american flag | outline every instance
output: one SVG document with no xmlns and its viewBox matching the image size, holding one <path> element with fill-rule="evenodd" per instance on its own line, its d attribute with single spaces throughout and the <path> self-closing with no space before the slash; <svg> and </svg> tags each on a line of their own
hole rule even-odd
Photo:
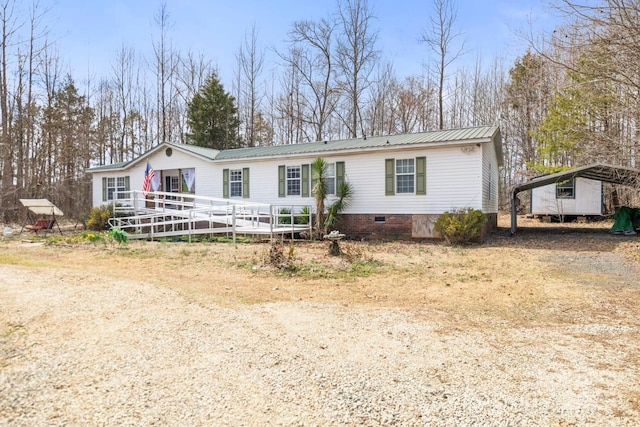
<svg viewBox="0 0 640 427">
<path fill-rule="evenodd" d="M 154 171 L 148 162 L 147 161 L 146 167 L 142 190 L 144 196 L 146 197 L 147 195 L 151 190 L 151 182 L 153 179 L 155 175 Z"/>
</svg>

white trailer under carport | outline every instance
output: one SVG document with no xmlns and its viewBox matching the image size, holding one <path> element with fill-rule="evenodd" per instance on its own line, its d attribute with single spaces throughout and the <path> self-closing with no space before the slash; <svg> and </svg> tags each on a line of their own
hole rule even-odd
<svg viewBox="0 0 640 427">
<path fill-rule="evenodd" d="M 539 216 L 555 216 L 563 218 L 569 216 L 598 216 L 603 214 L 603 185 L 602 181 L 580 177 L 531 189 L 530 206 L 530 213 Z"/>
<path fill-rule="evenodd" d="M 539 177 L 514 187 L 511 193 L 511 235 L 515 234 L 517 227 L 517 195 L 521 192 L 551 185 L 555 186 L 556 184 L 579 178 L 583 178 L 596 181 L 624 185 L 638 188 L 640 184 L 640 170 L 634 168 L 619 166 L 615 166 L 597 163 L 590 165 L 576 168 L 566 171 Z"/>
</svg>

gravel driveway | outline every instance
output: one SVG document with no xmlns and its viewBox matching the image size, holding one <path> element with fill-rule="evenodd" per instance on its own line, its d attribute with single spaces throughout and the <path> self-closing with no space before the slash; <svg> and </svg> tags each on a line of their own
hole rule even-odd
<svg viewBox="0 0 640 427">
<path fill-rule="evenodd" d="M 638 425 L 639 411 L 638 326 L 589 321 L 555 325 L 457 327 L 456 322 L 433 313 L 307 303 L 285 303 L 254 305 L 233 309 L 199 304 L 172 290 L 145 284 L 143 280 L 117 281 L 81 273 L 0 265 L 0 425 L 169 425 L 182 426 L 213 425 L 367 425 L 448 426 L 483 425 L 499 426 Z"/>
</svg>

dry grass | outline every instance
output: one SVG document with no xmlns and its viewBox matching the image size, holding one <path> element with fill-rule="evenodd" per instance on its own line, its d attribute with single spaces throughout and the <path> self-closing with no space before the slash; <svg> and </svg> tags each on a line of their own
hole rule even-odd
<svg viewBox="0 0 640 427">
<path fill-rule="evenodd" d="M 342 246 L 345 256 L 329 257 L 326 242 L 297 242 L 291 247 L 286 241 L 282 252 L 290 259 L 291 268 L 280 271 L 267 263 L 269 243 L 191 243 L 133 242 L 125 248 L 86 244 L 64 245 L 20 242 L 16 240 L 0 244 L 0 264 L 16 264 L 33 268 L 45 268 L 62 274 L 66 271 L 83 274 L 89 280 L 93 277 L 108 277 L 146 282 L 175 289 L 197 302 L 221 304 L 225 306 L 283 301 L 311 301 L 413 310 L 426 316 L 452 320 L 457 324 L 499 326 L 505 322 L 512 324 L 562 323 L 578 321 L 583 316 L 610 318 L 621 318 L 631 313 L 637 315 L 640 297 L 634 263 L 629 261 L 640 254 L 640 246 L 635 238 L 607 235 L 607 224 L 586 224 L 590 232 L 584 233 L 585 224 L 565 226 L 552 232 L 545 228 L 548 224 L 519 220 L 522 229 L 512 238 L 504 230 L 494 234 L 483 246 L 449 247 L 437 242 L 391 242 L 383 243 L 345 242 Z M 593 259 L 607 268 L 590 268 Z"/>
</svg>

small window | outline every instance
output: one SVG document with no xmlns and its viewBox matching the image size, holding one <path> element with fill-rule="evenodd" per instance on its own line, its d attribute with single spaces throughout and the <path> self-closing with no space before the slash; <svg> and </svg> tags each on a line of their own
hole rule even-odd
<svg viewBox="0 0 640 427">
<path fill-rule="evenodd" d="M 301 196 L 301 166 L 291 166 L 286 168 L 286 196 Z"/>
<path fill-rule="evenodd" d="M 229 170 L 229 191 L 230 197 L 242 197 L 242 170 L 241 169 L 237 170 Z"/>
<path fill-rule="evenodd" d="M 326 168 L 325 181 L 327 189 L 327 193 L 326 194 L 330 195 L 334 195 L 336 191 L 335 163 L 328 163 Z"/>
<path fill-rule="evenodd" d="M 571 198 L 575 198 L 575 179 L 572 179 L 564 181 L 558 182 L 556 185 L 556 198 L 560 199 Z"/>
<path fill-rule="evenodd" d="M 174 193 L 178 193 L 179 191 L 179 181 L 178 176 L 167 176 L 165 180 L 166 187 L 165 191 Z"/>
<path fill-rule="evenodd" d="M 116 178 L 110 177 L 108 178 L 107 179 L 107 200 L 113 200 L 114 198 L 114 193 L 116 190 Z"/>
<path fill-rule="evenodd" d="M 126 185 L 126 181 L 125 177 L 108 177 L 107 180 L 107 200 L 114 200 L 115 196 L 115 193 L 117 193 L 117 199 L 126 199 L 128 195 L 125 193 L 127 190 Z"/>
<path fill-rule="evenodd" d="M 397 159 L 396 162 L 396 193 L 414 193 L 415 175 L 414 159 Z"/>
</svg>

